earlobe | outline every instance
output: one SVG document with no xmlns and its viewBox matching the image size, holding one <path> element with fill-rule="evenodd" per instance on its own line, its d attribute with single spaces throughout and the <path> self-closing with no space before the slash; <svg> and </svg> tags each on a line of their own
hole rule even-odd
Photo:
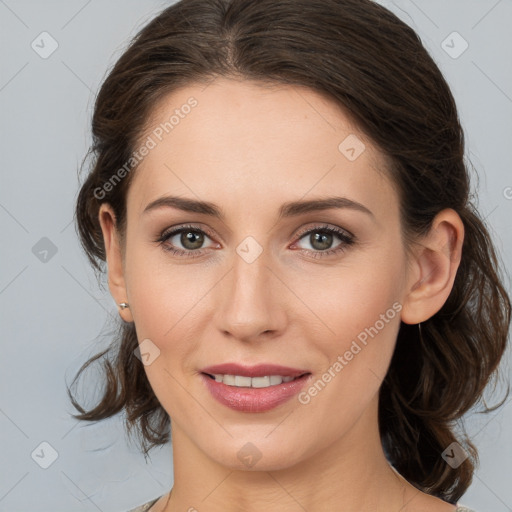
<svg viewBox="0 0 512 512">
<path fill-rule="evenodd" d="M 119 308 L 119 313 L 122 319 L 127 322 L 132 322 L 133 318 L 129 309 L 118 306 L 128 302 L 127 296 L 121 247 L 119 238 L 119 234 L 116 228 L 116 218 L 112 208 L 109 204 L 103 203 L 100 207 L 98 215 L 99 222 L 102 230 L 106 256 L 108 279 L 108 283 L 111 294 Z"/>
<path fill-rule="evenodd" d="M 459 215 L 452 209 L 445 209 L 436 215 L 429 233 L 420 240 L 414 250 L 414 254 L 405 297 L 401 314 L 402 322 L 409 324 L 416 324 L 424 321 L 431 317 L 440 310 L 450 295 L 462 255 L 462 248 L 464 236 L 464 225 Z"/>
</svg>

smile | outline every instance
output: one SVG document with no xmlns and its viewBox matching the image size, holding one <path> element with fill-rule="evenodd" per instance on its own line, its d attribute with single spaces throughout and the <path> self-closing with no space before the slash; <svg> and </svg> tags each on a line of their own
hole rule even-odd
<svg viewBox="0 0 512 512">
<path fill-rule="evenodd" d="M 275 375 L 255 377 L 225 374 L 208 374 L 203 372 L 199 375 L 210 394 L 216 401 L 229 408 L 239 412 L 259 413 L 269 411 L 290 400 L 302 390 L 313 377 L 311 373 L 306 373 L 296 377 Z"/>
</svg>

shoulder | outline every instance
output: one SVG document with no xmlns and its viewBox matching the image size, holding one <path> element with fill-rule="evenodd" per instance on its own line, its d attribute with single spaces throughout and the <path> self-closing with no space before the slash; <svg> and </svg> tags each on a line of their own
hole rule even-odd
<svg viewBox="0 0 512 512">
<path fill-rule="evenodd" d="M 160 498 L 159 496 L 158 498 L 132 509 L 126 512 L 145 512 L 149 511 L 150 507 L 154 505 Z"/>
</svg>

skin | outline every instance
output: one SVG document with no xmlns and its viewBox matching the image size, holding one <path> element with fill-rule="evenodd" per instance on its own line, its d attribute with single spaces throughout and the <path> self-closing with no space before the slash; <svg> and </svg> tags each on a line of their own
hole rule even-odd
<svg viewBox="0 0 512 512">
<path fill-rule="evenodd" d="M 397 474 L 386 461 L 379 438 L 377 416 L 378 392 L 390 362 L 401 320 L 414 325 L 431 317 L 442 307 L 451 290 L 460 258 L 464 232 L 462 221 L 452 209 L 443 210 L 435 218 L 430 232 L 407 252 L 402 236 L 398 196 L 385 171 L 384 158 L 336 103 L 309 89 L 284 85 L 271 88 L 255 82 L 219 78 L 208 85 L 190 85 L 165 97 L 154 109 L 148 126 L 158 126 L 193 95 L 199 104 L 149 152 L 137 169 L 127 195 L 127 226 L 124 240 L 118 235 L 114 213 L 108 204 L 102 205 L 99 215 L 107 254 L 109 287 L 116 302 L 129 302 L 130 308 L 119 311 L 124 321 L 135 322 L 139 342 L 148 338 L 161 353 L 145 370 L 155 394 L 171 418 L 175 488 L 152 507 L 152 512 L 192 510 L 214 512 L 254 511 L 279 512 L 319 511 L 450 512 L 455 507 L 419 491 Z M 203 367 L 227 361 L 250 365 L 267 362 L 309 370 L 317 381 L 366 327 L 372 326 L 397 302 L 402 308 L 307 405 L 294 398 L 272 410 L 262 413 L 236 412 L 217 402 L 208 392 L 199 375 Z M 330 209 L 279 219 L 278 210 L 284 202 L 333 196 L 343 196 L 364 205 L 372 214 L 350 208 Z M 216 203 L 223 211 L 225 219 L 163 207 L 143 213 L 150 202 L 169 194 Z M 334 234 L 326 249 L 343 247 L 343 251 L 318 258 L 323 246 L 304 233 L 320 224 L 339 228 L 355 235 L 356 242 L 348 246 Z M 179 233 L 163 243 L 154 241 L 168 228 L 188 224 L 207 231 L 202 245 L 182 244 Z M 350 162 L 337 147 L 351 133 L 366 145 L 360 157 Z M 264 251 L 250 264 L 239 255 L 235 248 L 250 235 Z M 248 467 L 236 454 L 250 441 L 262 456 L 254 466 Z M 203 251 L 197 258 L 174 255 L 163 248 L 173 246 L 183 251 Z"/>
</svg>

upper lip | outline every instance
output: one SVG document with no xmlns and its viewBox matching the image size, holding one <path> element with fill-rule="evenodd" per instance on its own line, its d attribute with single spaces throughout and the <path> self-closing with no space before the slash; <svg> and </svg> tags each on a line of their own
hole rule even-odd
<svg viewBox="0 0 512 512">
<path fill-rule="evenodd" d="M 284 366 L 265 363 L 252 366 L 246 366 L 235 363 L 225 363 L 223 364 L 215 365 L 206 367 L 201 370 L 204 373 L 212 375 L 234 375 L 250 377 L 275 376 L 297 377 L 309 372 L 308 371 Z"/>
</svg>

